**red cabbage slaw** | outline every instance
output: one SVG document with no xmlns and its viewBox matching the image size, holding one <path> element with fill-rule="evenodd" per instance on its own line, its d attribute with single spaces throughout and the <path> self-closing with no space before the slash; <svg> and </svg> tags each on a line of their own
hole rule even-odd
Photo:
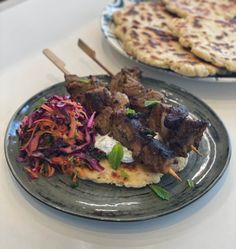
<svg viewBox="0 0 236 249">
<path fill-rule="evenodd" d="M 95 112 L 89 117 L 85 110 L 80 103 L 71 100 L 69 96 L 59 96 L 55 95 L 49 98 L 42 105 L 27 116 L 24 117 L 17 131 L 20 142 L 20 153 L 17 159 L 18 161 L 27 163 L 25 169 L 32 178 L 37 178 L 41 175 L 49 177 L 53 175 L 57 171 L 64 174 L 68 174 L 72 176 L 73 181 L 77 181 L 77 172 L 74 167 L 82 164 L 90 168 L 91 170 L 102 171 L 103 168 L 96 159 L 89 156 L 88 152 L 93 150 L 95 136 L 94 123 Z"/>
</svg>

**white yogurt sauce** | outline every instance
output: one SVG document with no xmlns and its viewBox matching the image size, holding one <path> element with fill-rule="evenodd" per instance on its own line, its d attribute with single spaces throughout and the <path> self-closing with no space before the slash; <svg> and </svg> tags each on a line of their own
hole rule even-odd
<svg viewBox="0 0 236 249">
<path fill-rule="evenodd" d="M 94 146 L 107 154 L 109 154 L 112 150 L 113 146 L 120 142 L 111 137 L 107 135 L 102 136 L 98 134 L 97 134 L 95 138 L 95 144 Z M 124 155 L 121 161 L 125 163 L 130 163 L 134 162 L 134 160 L 132 156 L 132 152 L 125 147 L 123 145 L 123 149 Z"/>
<path fill-rule="evenodd" d="M 118 142 L 118 141 L 108 135 L 100 136 L 102 135 L 97 134 L 95 138 L 95 148 L 97 148 L 104 152 L 108 155 L 112 150 L 113 146 L 120 142 Z M 176 165 L 172 165 L 176 170 L 177 171 L 182 171 L 185 167 L 187 163 L 188 159 L 187 158 L 177 157 L 176 158 L 178 162 Z M 123 146 L 124 155 L 121 161 L 125 163 L 130 163 L 134 162 L 134 160 L 132 156 L 132 151 L 128 150 L 127 148 Z M 161 139 L 160 135 L 157 132 L 154 138 L 157 139 Z M 162 175 L 161 173 L 160 176 Z"/>
</svg>

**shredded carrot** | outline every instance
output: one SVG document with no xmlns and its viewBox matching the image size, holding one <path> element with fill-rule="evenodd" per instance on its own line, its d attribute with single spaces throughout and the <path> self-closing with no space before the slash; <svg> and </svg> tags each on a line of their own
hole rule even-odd
<svg viewBox="0 0 236 249">
<path fill-rule="evenodd" d="M 49 177 L 53 176 L 57 170 L 64 174 L 73 175 L 73 182 L 76 182 L 78 174 L 74 167 L 82 160 L 85 160 L 87 165 L 95 170 L 101 170 L 103 169 L 96 160 L 86 156 L 86 151 L 87 149 L 93 141 L 94 131 L 93 127 L 95 112 L 89 118 L 83 107 L 78 103 L 65 96 L 52 96 L 40 107 L 27 116 L 24 117 L 18 130 L 18 133 L 21 144 L 20 148 L 20 152 L 23 156 L 25 160 L 29 162 L 29 166 L 25 167 L 25 169 L 32 178 L 37 178 L 41 175 Z"/>
<path fill-rule="evenodd" d="M 52 111 L 54 110 L 45 104 L 44 104 L 40 107 L 43 109 L 49 112 L 50 113 L 54 112 Z"/>
</svg>

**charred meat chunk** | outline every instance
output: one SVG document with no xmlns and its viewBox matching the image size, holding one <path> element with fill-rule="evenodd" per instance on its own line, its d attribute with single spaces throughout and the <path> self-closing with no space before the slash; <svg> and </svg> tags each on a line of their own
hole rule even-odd
<svg viewBox="0 0 236 249">
<path fill-rule="evenodd" d="M 118 74 L 113 77 L 109 86 L 109 89 L 113 92 L 118 91 L 126 94 L 129 98 L 131 107 L 138 111 L 145 112 L 149 111 L 145 106 L 145 101 L 151 99 L 155 99 L 161 101 L 163 100 L 163 96 L 160 92 L 145 88 L 139 81 L 141 76 L 141 72 L 137 69 L 133 68 L 135 69 L 122 69 Z"/>
<path fill-rule="evenodd" d="M 182 105 L 173 106 L 165 104 L 158 104 L 154 106 L 153 106 L 150 113 L 148 120 L 148 126 L 158 132 L 164 137 L 165 137 L 167 131 L 166 129 L 174 130 L 178 129 L 178 128 L 184 120 L 189 114 L 189 113 L 186 107 Z"/>
<path fill-rule="evenodd" d="M 100 86 L 85 93 L 85 102 L 84 104 L 88 112 L 91 114 L 96 111 L 95 124 L 96 130 L 102 135 L 104 135 L 110 132 L 111 124 L 111 116 L 113 112 L 125 112 L 125 108 L 129 103 L 129 101 L 126 95 L 119 92 L 111 93 L 107 88 L 103 87 Z"/>
<path fill-rule="evenodd" d="M 104 108 L 100 113 L 96 115 L 95 120 L 95 127 L 99 134 L 104 135 L 110 132 L 111 126 L 111 116 L 113 112 L 112 108 L 108 106 Z"/>
<path fill-rule="evenodd" d="M 129 107 L 129 100 L 127 96 L 127 95 L 124 94 L 120 92 L 115 92 L 113 93 L 112 94 L 112 101 L 111 105 L 114 111 L 123 112 L 128 105 Z"/>
<path fill-rule="evenodd" d="M 175 151 L 176 156 L 186 157 L 188 152 L 192 151 L 191 146 L 198 148 L 201 139 L 204 131 L 209 123 L 199 120 L 195 120 L 189 116 L 189 113 L 185 106 L 180 105 L 174 106 L 163 104 L 159 104 L 154 106 L 153 106 L 149 116 L 147 126 L 154 130 L 158 132 L 163 139 L 165 143 L 169 146 L 169 148 Z"/>
<path fill-rule="evenodd" d="M 121 71 L 113 77 L 109 86 L 109 88 L 112 92 L 116 91 L 123 92 L 124 88 L 124 84 L 126 84 L 128 76 L 132 79 L 130 80 L 135 80 L 138 82 L 141 78 L 142 74 L 141 70 L 135 67 L 131 69 L 126 68 L 122 69 L 121 70 Z"/>
<path fill-rule="evenodd" d="M 100 86 L 106 86 L 107 84 L 105 83 L 93 76 L 90 76 L 88 80 L 86 80 L 88 82 L 85 82 L 85 80 L 79 77 L 76 75 L 65 75 L 65 82 L 67 90 L 73 99 L 80 102 L 82 104 L 84 104 L 85 98 L 85 93 L 88 91 L 95 89 Z"/>
<path fill-rule="evenodd" d="M 147 120 L 147 124 L 146 125 L 157 132 L 163 137 L 165 137 L 168 131 L 166 127 L 164 125 L 164 120 L 169 111 L 169 109 L 172 107 L 168 105 L 159 104 L 154 106 L 153 106 Z"/>
<path fill-rule="evenodd" d="M 110 91 L 106 89 L 108 88 L 102 87 L 98 87 L 96 88 L 88 91 L 84 94 L 85 98 L 84 97 L 85 101 L 84 105 L 86 106 L 86 109 L 90 114 L 94 112 L 95 110 L 97 114 L 98 113 L 101 112 L 104 108 L 106 106 L 111 106 L 112 101 L 112 97 Z"/>
<path fill-rule="evenodd" d="M 176 129 L 171 129 L 168 134 L 165 140 L 170 149 L 174 150 L 176 155 L 184 157 L 187 157 L 187 153 L 191 151 L 192 150 L 191 146 L 198 148 L 202 137 L 204 132 L 208 125 L 208 122 L 200 120 L 194 120 L 190 117 L 186 117 L 179 127 Z"/>
<path fill-rule="evenodd" d="M 178 129 L 181 124 L 188 115 L 189 114 L 187 109 L 186 107 L 182 105 L 177 105 L 179 106 L 174 106 L 170 108 L 169 107 L 169 111 L 165 118 L 164 122 L 164 126 L 169 129 L 174 130 Z"/>
<path fill-rule="evenodd" d="M 151 171 L 156 172 L 164 172 L 166 167 L 168 167 L 173 162 L 173 158 L 174 154 L 173 151 L 168 148 L 165 144 L 158 140 L 153 138 L 150 134 L 150 129 L 142 125 L 142 124 L 138 119 L 134 118 L 130 118 L 122 113 L 112 113 L 112 121 L 111 128 L 112 136 L 120 142 L 125 146 L 132 151 L 134 158 L 148 167 Z"/>
</svg>

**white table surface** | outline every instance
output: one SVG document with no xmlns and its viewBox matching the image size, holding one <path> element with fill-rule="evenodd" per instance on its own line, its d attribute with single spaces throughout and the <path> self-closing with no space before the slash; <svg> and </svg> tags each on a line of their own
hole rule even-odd
<svg viewBox="0 0 236 249">
<path fill-rule="evenodd" d="M 40 203 L 24 191 L 13 178 L 8 168 L 4 155 L 3 139 L 8 122 L 15 111 L 23 102 L 36 93 L 58 82 L 63 81 L 63 75 L 40 53 L 43 48 L 48 47 L 60 56 L 66 63 L 69 71 L 82 75 L 101 73 L 104 72 L 81 52 L 76 45 L 78 37 L 82 38 L 96 50 L 98 56 L 113 72 L 117 72 L 123 65 L 134 65 L 113 50 L 103 37 L 100 31 L 100 17 L 102 9 L 109 0 L 60 0 L 24 0 L 9 0 L 0 4 L 0 130 L 1 144 L 0 157 L 1 161 L 0 174 L 0 248 L 46 249 L 51 248 L 81 248 L 85 249 L 100 248 L 132 248 L 141 249 L 161 248 L 206 249 L 236 248 L 236 157 L 234 153 L 236 145 L 236 84 L 200 83 L 189 80 L 183 80 L 179 81 L 161 74 L 145 69 L 143 74 L 179 85 L 204 100 L 219 116 L 223 121 L 231 137 L 233 155 L 229 167 L 224 175 L 210 191 L 197 201 L 184 209 L 170 215 L 148 221 L 131 223 L 118 223 L 94 221 L 68 215 L 55 210 Z"/>
</svg>

